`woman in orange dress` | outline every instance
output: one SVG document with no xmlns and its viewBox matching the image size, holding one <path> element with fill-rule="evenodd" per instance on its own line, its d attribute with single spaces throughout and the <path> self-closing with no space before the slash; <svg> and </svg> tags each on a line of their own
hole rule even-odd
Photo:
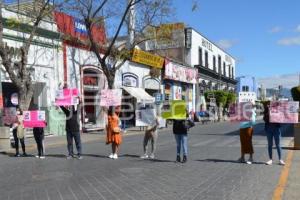
<svg viewBox="0 0 300 200">
<path fill-rule="evenodd" d="M 112 152 L 109 156 L 109 158 L 116 159 L 118 159 L 118 153 L 119 147 L 122 142 L 121 130 L 119 126 L 120 118 L 119 120 L 120 107 L 116 107 L 114 112 L 113 109 L 114 108 L 110 108 L 108 112 L 108 118 L 106 128 L 107 135 L 106 140 L 106 144 L 112 144 Z"/>
</svg>

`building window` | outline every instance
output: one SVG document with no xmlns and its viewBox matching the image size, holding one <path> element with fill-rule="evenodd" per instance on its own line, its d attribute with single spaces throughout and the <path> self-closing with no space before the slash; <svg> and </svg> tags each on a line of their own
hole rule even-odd
<svg viewBox="0 0 300 200">
<path fill-rule="evenodd" d="M 218 73 L 221 74 L 221 64 L 222 62 L 220 54 L 218 57 Z"/>
<path fill-rule="evenodd" d="M 232 74 L 232 79 L 234 79 L 234 68 L 232 66 L 231 71 L 232 69 L 231 76 Z"/>
<path fill-rule="evenodd" d="M 202 48 L 199 48 L 199 64 L 202 68 L 203 65 L 202 58 Z"/>
<path fill-rule="evenodd" d="M 242 86 L 242 92 L 249 92 L 249 86 Z"/>
<path fill-rule="evenodd" d="M 224 61 L 223 64 L 223 75 L 226 76 L 226 65 Z"/>
<path fill-rule="evenodd" d="M 205 51 L 205 67 L 209 68 L 207 67 L 209 67 L 208 58 L 208 53 L 209 52 Z"/>
<path fill-rule="evenodd" d="M 231 78 L 231 66 L 229 64 L 228 68 L 229 78 Z"/>
<path fill-rule="evenodd" d="M 217 57 L 213 56 L 213 70 L 216 71 L 216 58 Z"/>
</svg>

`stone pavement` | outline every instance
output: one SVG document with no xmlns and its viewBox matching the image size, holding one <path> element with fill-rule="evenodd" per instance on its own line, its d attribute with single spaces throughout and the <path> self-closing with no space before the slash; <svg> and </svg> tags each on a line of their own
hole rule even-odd
<svg viewBox="0 0 300 200">
<path fill-rule="evenodd" d="M 138 157 L 142 154 L 142 144 L 143 136 L 138 134 L 129 135 L 125 137 L 122 145 L 119 160 L 113 160 L 106 158 L 110 151 L 110 147 L 105 145 L 101 138 L 87 143 L 83 145 L 84 160 L 65 160 L 66 146 L 47 147 L 47 158 L 43 160 L 30 157 L 22 158 L 16 158 L 5 155 L 0 155 L 0 199 L 57 200 L 74 199 L 78 200 L 95 199 L 117 199 L 122 200 L 147 199 L 196 199 L 211 199 L 216 200 L 221 199 L 236 200 L 253 199 L 264 200 L 271 199 L 282 169 L 280 165 L 267 166 L 263 164 L 267 159 L 266 139 L 262 124 L 258 124 L 255 128 L 255 135 L 253 139 L 255 150 L 255 163 L 251 165 L 241 164 L 236 161 L 240 155 L 240 148 L 237 124 L 224 122 L 215 124 L 199 125 L 191 130 L 189 136 L 189 160 L 187 164 L 175 163 L 176 147 L 173 135 L 169 130 L 163 130 L 159 133 L 158 148 L 155 160 L 143 160 Z M 289 130 L 286 128 L 282 142 L 284 146 L 288 146 L 291 141 Z M 286 157 L 286 150 L 282 154 Z"/>
</svg>

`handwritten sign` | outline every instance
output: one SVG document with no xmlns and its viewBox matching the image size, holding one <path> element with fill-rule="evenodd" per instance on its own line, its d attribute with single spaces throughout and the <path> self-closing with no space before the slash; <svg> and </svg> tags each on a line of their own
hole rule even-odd
<svg viewBox="0 0 300 200">
<path fill-rule="evenodd" d="M 101 106 L 107 106 L 105 107 L 112 106 L 117 106 L 121 105 L 122 94 L 122 90 L 120 89 L 109 89 L 105 90 L 101 90 L 100 105 Z"/>
<path fill-rule="evenodd" d="M 251 102 L 240 102 L 242 103 L 234 104 L 230 105 L 229 108 L 229 120 L 232 122 L 236 122 L 251 121 L 252 118 L 253 106 Z"/>
<path fill-rule="evenodd" d="M 43 127 L 46 127 L 46 122 L 45 111 L 24 111 L 23 115 L 24 119 L 23 123 L 25 128 Z"/>
<path fill-rule="evenodd" d="M 270 122 L 275 123 L 298 123 L 298 122 L 299 102 L 293 101 L 273 101 L 275 102 L 271 102 L 269 111 L 270 117 Z"/>
<path fill-rule="evenodd" d="M 152 108 L 148 109 L 144 109 L 138 110 L 135 111 L 136 115 L 136 124 L 134 125 L 139 126 L 145 126 L 152 125 L 156 118 L 156 114 L 155 109 L 151 109 Z"/>
<path fill-rule="evenodd" d="M 56 91 L 56 97 L 55 104 L 58 106 L 77 105 L 79 103 L 78 100 L 79 93 L 78 89 L 74 88 L 76 89 L 65 89 Z"/>
<path fill-rule="evenodd" d="M 187 118 L 187 114 L 186 112 L 187 106 L 185 101 L 183 100 L 175 100 L 173 101 L 172 101 L 170 106 L 170 110 L 163 112 L 162 113 L 162 117 L 165 119 L 185 119 Z"/>
</svg>

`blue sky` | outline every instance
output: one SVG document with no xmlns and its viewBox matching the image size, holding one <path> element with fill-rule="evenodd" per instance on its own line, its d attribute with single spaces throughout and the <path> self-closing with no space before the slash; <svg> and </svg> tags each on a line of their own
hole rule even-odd
<svg viewBox="0 0 300 200">
<path fill-rule="evenodd" d="M 252 75 L 256 77 L 264 77 L 279 76 L 285 74 L 294 74 L 300 72 L 300 0 L 174 0 L 174 5 L 177 14 L 176 20 L 181 21 L 201 32 L 215 43 L 220 43 L 227 48 L 227 51 L 238 60 L 237 67 L 237 75 Z M 198 6 L 192 13 L 193 2 L 197 2 Z"/>
</svg>

